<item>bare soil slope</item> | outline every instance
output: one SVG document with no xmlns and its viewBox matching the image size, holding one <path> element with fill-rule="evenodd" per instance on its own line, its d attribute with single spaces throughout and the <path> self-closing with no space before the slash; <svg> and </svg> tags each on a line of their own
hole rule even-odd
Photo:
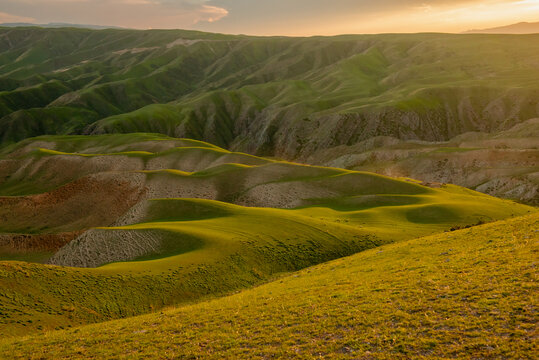
<svg viewBox="0 0 539 360">
<path fill-rule="evenodd" d="M 385 175 L 420 179 L 427 183 L 452 183 L 495 196 L 517 200 L 525 203 L 539 205 L 539 119 L 531 119 L 506 131 L 492 134 L 480 133 L 467 133 L 445 142 L 435 142 L 403 141 L 390 137 L 378 137 L 350 146 L 341 146 L 316 152 L 304 159 L 305 162 L 327 166 L 333 166 L 356 170 L 370 171 Z"/>
</svg>

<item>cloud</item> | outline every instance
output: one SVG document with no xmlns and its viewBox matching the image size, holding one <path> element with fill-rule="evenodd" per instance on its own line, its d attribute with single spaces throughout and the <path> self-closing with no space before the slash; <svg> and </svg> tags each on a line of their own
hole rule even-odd
<svg viewBox="0 0 539 360">
<path fill-rule="evenodd" d="M 217 21 L 225 17 L 229 14 L 228 10 L 219 7 L 207 5 L 202 5 L 201 13 L 205 15 L 206 17 L 202 20 L 212 23 Z"/>
<path fill-rule="evenodd" d="M 131 28 L 188 28 L 200 23 L 214 23 L 227 16 L 228 12 L 225 8 L 211 4 L 206 0 L 1 0 L 0 11 L 23 13 L 36 19 L 39 23 L 55 22 L 78 23 L 102 25 L 113 25 Z"/>
<path fill-rule="evenodd" d="M 0 12 L 0 23 L 19 23 L 17 22 L 31 23 L 35 22 L 35 18 L 19 16 L 3 12 Z"/>
</svg>

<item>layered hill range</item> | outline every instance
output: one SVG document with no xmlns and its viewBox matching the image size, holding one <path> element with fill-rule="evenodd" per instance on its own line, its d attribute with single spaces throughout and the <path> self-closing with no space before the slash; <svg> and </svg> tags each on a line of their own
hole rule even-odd
<svg viewBox="0 0 539 360">
<path fill-rule="evenodd" d="M 515 199 L 534 204 L 538 203 L 538 144 L 537 119 L 539 115 L 539 35 L 433 34 L 392 35 L 368 35 L 302 38 L 233 36 L 176 30 L 161 31 L 13 28 L 2 28 L 0 34 L 0 141 L 5 144 L 44 134 L 89 134 L 151 132 L 206 141 L 230 150 L 306 163 L 370 170 L 390 175 L 411 176 L 426 181 L 455 183 L 490 194 Z"/>
<path fill-rule="evenodd" d="M 535 34 L 539 33 L 539 22 L 521 22 L 519 23 L 498 27 L 483 29 L 477 29 L 466 31 L 466 33 L 479 33 L 502 34 Z"/>
<path fill-rule="evenodd" d="M 150 312 L 165 306 L 184 303 L 231 292 L 266 281 L 281 273 L 293 271 L 385 244 L 534 212 L 535 208 L 482 194 L 462 187 L 391 178 L 372 173 L 305 165 L 233 152 L 201 141 L 138 133 L 85 136 L 43 136 L 25 140 L 5 148 L 0 153 L 0 261 L 0 334 L 7 335 L 25 334 L 32 330 L 57 328 Z"/>
</svg>

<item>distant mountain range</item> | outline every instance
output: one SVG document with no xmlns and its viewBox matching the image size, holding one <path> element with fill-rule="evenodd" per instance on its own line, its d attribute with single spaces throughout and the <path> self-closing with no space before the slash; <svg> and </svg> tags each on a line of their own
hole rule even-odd
<svg viewBox="0 0 539 360">
<path fill-rule="evenodd" d="M 465 33 L 480 33 L 503 34 L 526 34 L 539 33 L 539 22 L 521 22 L 519 23 L 499 27 L 483 29 L 474 29 L 463 32 Z M 31 27 L 54 28 L 62 28 L 66 27 L 92 29 L 122 29 L 122 27 L 85 24 L 57 23 L 40 24 L 19 22 L 17 23 L 0 23 L 0 27 Z"/>
<path fill-rule="evenodd" d="M 181 30 L 128 30 L 52 29 L 31 27 L 27 28 L 0 28 L 0 147 L 40 135 L 102 134 L 144 132 L 207 141 L 225 149 L 310 164 L 375 172 L 390 176 L 415 178 L 427 182 L 457 184 L 492 195 L 539 205 L 539 181 L 537 177 L 539 125 L 539 35 L 508 36 L 504 35 L 468 36 L 457 34 L 400 34 L 299 38 L 284 38 L 238 36 Z M 4 175 L 0 162 L 0 187 Z"/>
<path fill-rule="evenodd" d="M 530 23 L 528 22 L 521 22 L 515 24 L 499 27 L 484 29 L 476 29 L 467 31 L 464 33 L 481 33 L 502 34 L 526 34 L 539 33 L 539 22 Z"/>
<path fill-rule="evenodd" d="M 0 27 L 31 27 L 54 28 L 62 28 L 67 27 L 76 28 L 95 29 L 93 30 L 106 29 L 119 29 L 122 27 L 112 26 L 93 25 L 85 24 L 58 23 L 38 24 L 32 23 L 0 23 Z"/>
</svg>

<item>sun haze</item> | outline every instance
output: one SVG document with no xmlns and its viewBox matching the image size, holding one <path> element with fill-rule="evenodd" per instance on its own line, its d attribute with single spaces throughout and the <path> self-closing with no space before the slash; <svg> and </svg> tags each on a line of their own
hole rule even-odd
<svg viewBox="0 0 539 360">
<path fill-rule="evenodd" d="M 539 0 L 381 0 L 376 2 L 364 0 L 281 0 L 263 1 L 241 0 L 2 0 L 0 7 L 0 23 L 11 22 L 92 24 L 142 29 L 157 28 L 174 28 L 195 29 L 216 32 L 262 35 L 329 35 L 347 33 L 421 32 L 460 32 L 470 29 L 497 26 L 523 21 L 537 21 L 539 17 Z"/>
</svg>

